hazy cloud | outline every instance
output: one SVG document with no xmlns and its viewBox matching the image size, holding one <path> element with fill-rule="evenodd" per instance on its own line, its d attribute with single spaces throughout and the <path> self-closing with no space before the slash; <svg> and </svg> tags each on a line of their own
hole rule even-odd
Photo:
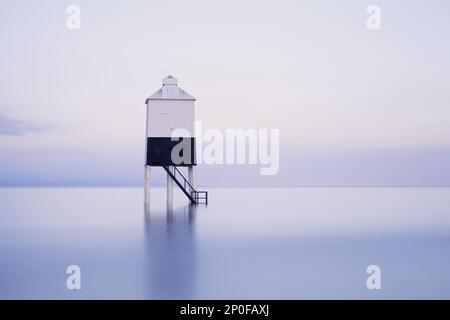
<svg viewBox="0 0 450 320">
<path fill-rule="evenodd" d="M 43 132 L 50 128 L 46 125 L 24 120 L 15 119 L 0 115 L 0 135 L 13 136 L 22 136 L 28 133 L 39 132 Z"/>
</svg>

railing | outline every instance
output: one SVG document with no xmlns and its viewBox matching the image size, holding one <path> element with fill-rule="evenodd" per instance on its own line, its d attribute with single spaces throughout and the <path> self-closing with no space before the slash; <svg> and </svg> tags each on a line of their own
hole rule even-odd
<svg viewBox="0 0 450 320">
<path fill-rule="evenodd" d="M 200 200 L 204 200 L 204 203 L 207 204 L 208 202 L 208 195 L 207 191 L 198 191 L 194 189 L 194 188 L 179 170 L 174 166 L 171 167 L 175 169 L 170 171 L 170 167 L 164 166 L 163 167 L 166 171 L 172 178 L 182 190 L 191 201 L 191 202 L 196 203 L 201 203 Z M 180 177 L 182 181 L 181 181 L 176 177 L 178 176 Z"/>
<path fill-rule="evenodd" d="M 174 172 L 173 173 L 175 178 L 177 178 L 177 174 L 181 177 L 183 181 L 183 185 L 184 189 L 188 191 L 190 193 L 194 192 L 195 194 L 196 190 L 193 187 L 180 171 L 174 166 L 171 168 L 174 168 Z"/>
<path fill-rule="evenodd" d="M 198 200 L 204 200 L 204 203 L 207 204 L 208 202 L 208 192 L 206 191 L 196 191 L 192 194 L 195 201 L 195 203 L 202 203 Z M 202 195 L 203 195 L 203 197 L 199 196 Z"/>
</svg>

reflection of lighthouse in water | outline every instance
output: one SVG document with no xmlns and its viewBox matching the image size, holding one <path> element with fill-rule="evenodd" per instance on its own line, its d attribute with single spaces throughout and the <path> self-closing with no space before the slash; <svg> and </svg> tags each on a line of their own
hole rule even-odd
<svg viewBox="0 0 450 320">
<path fill-rule="evenodd" d="M 196 209 L 195 205 L 190 204 L 186 206 L 172 209 L 168 206 L 167 208 L 152 208 L 145 206 L 145 264 L 146 284 L 145 283 L 146 296 L 150 299 L 193 299 L 196 295 L 195 281 L 196 275 L 195 264 L 196 260 L 195 253 L 195 239 L 194 228 Z"/>
</svg>

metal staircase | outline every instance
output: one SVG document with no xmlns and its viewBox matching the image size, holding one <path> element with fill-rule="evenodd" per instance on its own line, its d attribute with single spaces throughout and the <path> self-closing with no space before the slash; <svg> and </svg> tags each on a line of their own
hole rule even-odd
<svg viewBox="0 0 450 320">
<path fill-rule="evenodd" d="M 197 204 L 201 203 L 208 204 L 208 195 L 207 191 L 199 191 L 194 189 L 193 187 L 177 168 L 174 166 L 171 167 L 174 168 L 174 171 L 170 170 L 169 166 L 162 166 L 167 173 L 183 192 L 188 198 L 192 203 Z"/>
</svg>

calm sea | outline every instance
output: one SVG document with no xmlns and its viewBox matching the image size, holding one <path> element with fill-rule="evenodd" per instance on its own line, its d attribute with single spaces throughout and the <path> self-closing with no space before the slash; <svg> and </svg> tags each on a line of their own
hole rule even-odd
<svg viewBox="0 0 450 320">
<path fill-rule="evenodd" d="M 209 188 L 209 205 L 190 206 L 181 191 L 176 192 L 173 208 L 166 208 L 164 188 L 153 188 L 150 208 L 143 207 L 143 188 L 0 188 L 0 298 L 46 299 L 51 298 L 72 299 L 333 299 L 450 298 L 450 188 Z M 81 290 L 67 290 L 66 285 L 66 267 L 77 264 L 81 269 Z M 367 290 L 368 265 L 378 265 L 381 269 L 381 290 Z"/>
</svg>

